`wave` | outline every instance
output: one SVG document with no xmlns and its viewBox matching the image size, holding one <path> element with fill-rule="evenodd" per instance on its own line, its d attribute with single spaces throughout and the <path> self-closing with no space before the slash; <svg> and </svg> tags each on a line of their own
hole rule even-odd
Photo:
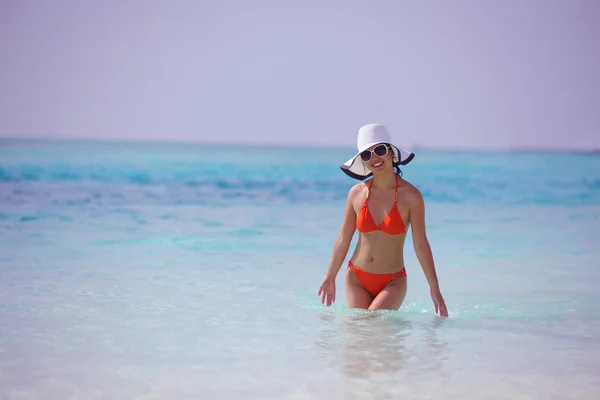
<svg viewBox="0 0 600 400">
<path fill-rule="evenodd" d="M 209 204 L 217 205 L 243 202 L 256 205 L 280 203 L 344 202 L 349 189 L 358 182 L 345 176 L 333 160 L 345 161 L 348 156 L 346 151 L 331 149 L 251 149 L 234 147 L 229 149 L 198 148 L 124 147 L 72 147 L 55 145 L 26 146 L 21 147 L 5 147 L 0 154 L 0 204 L 51 204 L 77 206 L 96 204 Z M 437 203 L 505 206 L 518 205 L 600 205 L 600 165 L 597 157 L 582 157 L 574 155 L 537 154 L 531 155 L 422 153 L 416 161 L 405 167 L 405 178 L 420 189 L 427 201 Z"/>
<path fill-rule="evenodd" d="M 250 202 L 256 205 L 278 203 L 344 202 L 352 182 L 333 180 L 285 180 L 265 179 L 227 180 L 222 178 L 212 179 L 158 179 L 148 176 L 142 178 L 133 176 L 129 179 L 113 180 L 45 181 L 33 180 L 0 181 L 0 203 L 7 204 L 52 204 L 73 206 L 95 204 L 219 204 Z M 453 182 L 422 181 L 417 184 L 427 202 L 451 204 L 482 205 L 496 204 L 500 206 L 521 205 L 600 205 L 600 188 L 597 182 L 539 182 L 533 185 L 523 182 L 470 179 L 457 184 Z"/>
</svg>

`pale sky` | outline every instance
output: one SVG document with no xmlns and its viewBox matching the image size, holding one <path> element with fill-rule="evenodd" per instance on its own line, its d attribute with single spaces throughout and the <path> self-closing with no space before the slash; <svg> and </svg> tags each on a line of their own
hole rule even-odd
<svg viewBox="0 0 600 400">
<path fill-rule="evenodd" d="M 395 142 L 401 146 L 466 147 L 534 146 L 539 147 L 600 148 L 600 1 L 590 0 L 354 1 L 213 0 L 175 1 L 0 0 L 0 137 L 59 137 L 146 140 L 170 140 L 300 144 L 322 144 L 354 147 L 359 126 L 376 121 L 388 125 Z"/>
</svg>

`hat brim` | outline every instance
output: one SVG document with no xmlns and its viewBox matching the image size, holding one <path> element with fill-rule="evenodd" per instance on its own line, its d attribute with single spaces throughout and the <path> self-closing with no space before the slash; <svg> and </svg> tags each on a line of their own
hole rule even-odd
<svg viewBox="0 0 600 400">
<path fill-rule="evenodd" d="M 369 170 L 360 157 L 360 151 L 354 156 L 340 166 L 341 170 L 346 174 L 351 177 L 358 180 L 365 180 L 373 175 L 371 171 Z M 414 158 L 415 154 L 405 149 L 399 148 L 393 145 L 391 145 L 396 158 L 399 160 L 395 165 L 406 165 Z M 383 142 L 371 143 L 367 148 Z"/>
</svg>

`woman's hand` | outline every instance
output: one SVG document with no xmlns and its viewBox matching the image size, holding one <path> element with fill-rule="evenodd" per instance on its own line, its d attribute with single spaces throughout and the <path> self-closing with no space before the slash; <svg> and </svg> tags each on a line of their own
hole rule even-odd
<svg viewBox="0 0 600 400">
<path fill-rule="evenodd" d="M 442 295 L 439 289 L 440 288 L 431 288 L 431 292 L 430 290 L 431 295 L 434 305 L 436 313 L 436 314 L 439 313 L 441 317 L 442 316 L 444 317 L 448 317 L 448 313 L 446 305 Z"/>
<path fill-rule="evenodd" d="M 326 303 L 328 307 L 334 303 L 335 299 L 336 292 L 335 279 L 329 278 L 325 278 L 318 291 L 318 296 L 322 296 L 322 304 L 324 304 L 326 298 L 328 303 Z"/>
</svg>

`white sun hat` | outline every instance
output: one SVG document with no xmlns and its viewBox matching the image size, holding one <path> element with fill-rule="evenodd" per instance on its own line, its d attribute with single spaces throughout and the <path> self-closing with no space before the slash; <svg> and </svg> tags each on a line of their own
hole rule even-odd
<svg viewBox="0 0 600 400">
<path fill-rule="evenodd" d="M 377 144 L 384 143 L 388 144 L 392 147 L 394 154 L 394 166 L 407 164 L 415 157 L 414 153 L 404 149 L 396 147 L 392 142 L 391 137 L 387 129 L 384 125 L 377 123 L 373 123 L 361 127 L 358 132 L 357 145 L 358 150 L 357 154 L 344 163 L 340 167 L 344 173 L 351 177 L 359 180 L 363 180 L 373 175 L 372 172 L 369 170 L 360 157 L 360 153 L 372 146 Z"/>
</svg>

